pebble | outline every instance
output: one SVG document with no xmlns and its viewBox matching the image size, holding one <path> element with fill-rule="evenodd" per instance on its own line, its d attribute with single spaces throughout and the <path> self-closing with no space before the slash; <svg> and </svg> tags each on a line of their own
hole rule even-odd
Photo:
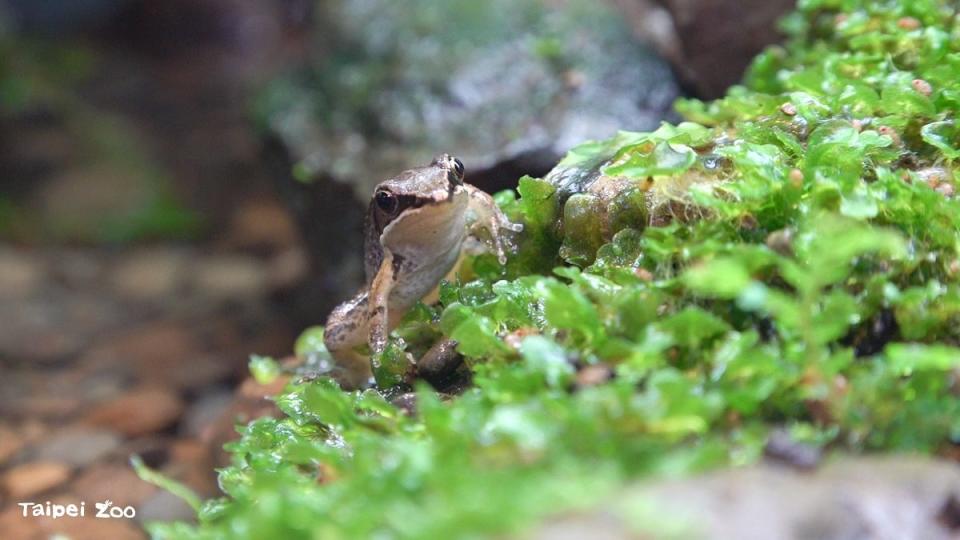
<svg viewBox="0 0 960 540">
<path fill-rule="evenodd" d="M 248 249 L 265 248 L 275 250 L 282 249 L 297 244 L 299 234 L 296 226 L 286 208 L 277 201 L 264 199 L 246 202 L 235 211 L 231 219 L 227 245 L 233 248 L 244 248 Z"/>
<path fill-rule="evenodd" d="M 85 418 L 85 424 L 111 428 L 129 437 L 137 437 L 162 430 L 177 422 L 184 409 L 184 403 L 177 394 L 165 388 L 145 386 L 130 391 L 120 396 L 94 407 Z"/>
<path fill-rule="evenodd" d="M 82 467 L 92 464 L 117 449 L 121 442 L 121 437 L 113 431 L 101 429 L 77 428 L 56 431 L 50 438 L 40 443 L 33 453 L 40 460 L 61 462 L 78 467 Z"/>
<path fill-rule="evenodd" d="M 195 266 L 192 278 L 193 289 L 213 300 L 226 301 L 236 300 L 240 301 L 258 298 L 265 294 L 268 288 L 269 275 L 265 264 L 253 257 L 236 255 L 220 255 L 202 260 Z"/>
<path fill-rule="evenodd" d="M 0 511 L 0 538 L 21 539 L 29 539 L 42 538 L 42 533 L 39 523 L 35 520 L 22 518 L 20 507 L 15 506 L 8 506 L 6 510 Z"/>
<path fill-rule="evenodd" d="M 132 505 L 136 507 L 160 489 L 140 479 L 128 464 L 98 464 L 90 467 L 83 471 L 71 485 L 70 490 L 83 500 L 92 501 L 112 500 L 118 505 Z"/>
<path fill-rule="evenodd" d="M 140 505 L 137 510 L 137 520 L 142 523 L 154 521 L 195 521 L 195 514 L 192 508 L 182 499 L 166 491 L 161 490 L 154 494 Z"/>
<path fill-rule="evenodd" d="M 210 449 L 201 442 L 191 439 L 181 439 L 174 441 L 170 448 L 170 458 L 167 464 L 163 467 L 162 472 L 189 487 L 203 497 L 215 496 L 218 492 L 217 481 Z"/>
<path fill-rule="evenodd" d="M 0 249 L 0 298 L 22 298 L 28 296 L 38 288 L 44 279 L 44 270 L 42 264 L 30 257 L 12 249 Z"/>
<path fill-rule="evenodd" d="M 93 371 L 108 369 L 126 369 L 129 375 L 157 385 L 167 385 L 180 390 L 204 388 L 229 376 L 231 366 L 224 362 L 218 362 L 208 357 L 200 342 L 183 324 L 162 320 L 143 325 L 120 336 L 112 338 L 86 352 L 79 362 L 87 369 Z"/>
<path fill-rule="evenodd" d="M 225 413 L 232 403 L 233 395 L 231 391 L 225 389 L 221 390 L 212 390 L 203 394 L 198 400 L 191 404 L 184 416 L 182 424 L 182 433 L 188 436 L 198 438 Z"/>
<path fill-rule="evenodd" d="M 24 447 L 24 439 L 16 431 L 11 428 L 4 426 L 0 426 L 0 467 L 16 455 Z"/>
<path fill-rule="evenodd" d="M 174 293 L 185 281 L 187 260 L 184 253 L 178 250 L 157 248 L 140 250 L 121 260 L 112 271 L 110 280 L 113 287 L 119 294 L 133 300 L 161 302 Z"/>
<path fill-rule="evenodd" d="M 70 477 L 71 469 L 67 464 L 56 462 L 32 462 L 17 466 L 7 471 L 2 478 L 2 485 L 13 500 L 25 500 L 34 495 L 42 493 L 65 483 Z"/>
</svg>

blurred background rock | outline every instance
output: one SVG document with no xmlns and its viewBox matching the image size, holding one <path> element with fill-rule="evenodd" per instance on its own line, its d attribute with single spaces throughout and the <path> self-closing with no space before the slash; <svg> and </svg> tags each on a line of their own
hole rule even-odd
<svg viewBox="0 0 960 540">
<path fill-rule="evenodd" d="M 468 166 L 468 180 L 490 191 L 511 187 L 522 174 L 543 175 L 571 145 L 626 129 L 652 129 L 671 115 L 670 102 L 680 94 L 714 97 L 740 78 L 749 58 L 776 37 L 773 22 L 791 3 L 727 0 L 500 1 L 276 0 L 0 0 L 0 538 L 67 532 L 77 538 L 141 538 L 137 524 L 87 520 L 22 520 L 15 501 L 111 499 L 138 506 L 138 521 L 191 515 L 178 500 L 138 481 L 125 463 L 132 452 L 207 496 L 216 492 L 212 467 L 216 448 L 248 401 L 252 410 L 269 409 L 249 381 L 237 397 L 249 353 L 283 356 L 303 326 L 322 322 L 330 307 L 360 283 L 360 222 L 373 183 L 444 151 L 460 155 Z"/>
</svg>

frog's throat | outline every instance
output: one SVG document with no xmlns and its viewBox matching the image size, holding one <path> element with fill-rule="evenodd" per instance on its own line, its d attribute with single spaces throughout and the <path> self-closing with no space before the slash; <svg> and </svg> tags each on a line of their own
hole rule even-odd
<svg viewBox="0 0 960 540">
<path fill-rule="evenodd" d="M 388 224 L 380 235 L 380 242 L 383 247 L 404 256 L 422 256 L 427 252 L 434 250 L 445 251 L 461 243 L 466 233 L 466 212 L 469 199 L 465 196 L 455 196 L 450 202 L 408 210 L 402 217 Z"/>
</svg>

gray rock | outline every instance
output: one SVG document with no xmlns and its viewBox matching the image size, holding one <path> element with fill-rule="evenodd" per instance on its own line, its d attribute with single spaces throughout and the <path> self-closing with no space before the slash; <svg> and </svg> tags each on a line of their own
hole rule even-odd
<svg viewBox="0 0 960 540">
<path fill-rule="evenodd" d="M 234 301 L 241 302 L 245 300 L 258 299 L 267 292 L 269 284 L 269 275 L 264 263 L 253 257 L 237 255 L 218 255 L 201 259 L 192 267 L 191 285 L 193 290 L 211 300 L 218 301 Z"/>
<path fill-rule="evenodd" d="M 34 453 L 35 457 L 40 460 L 61 462 L 78 467 L 83 467 L 91 464 L 108 455 L 119 447 L 121 443 L 121 437 L 108 429 L 73 429 L 58 431 L 48 439 L 39 443 Z"/>
<path fill-rule="evenodd" d="M 182 250 L 174 248 L 154 248 L 138 250 L 126 256 L 116 264 L 112 271 L 110 281 L 114 289 L 123 296 L 132 300 L 160 302 L 175 294 L 184 281 L 187 268 L 187 253 Z"/>
<path fill-rule="evenodd" d="M 205 431 L 218 421 L 225 413 L 232 403 L 234 393 L 228 389 L 206 391 L 198 400 L 191 404 L 184 416 L 181 429 L 184 435 L 195 438 L 201 438 Z"/>
<path fill-rule="evenodd" d="M 169 492 L 161 490 L 156 493 L 143 502 L 137 509 L 136 519 L 142 523 L 146 523 L 154 521 L 185 521 L 192 522 L 196 520 L 196 515 L 192 508 L 184 500 Z"/>
<path fill-rule="evenodd" d="M 442 150 L 458 155 L 467 165 L 471 181 L 504 162 L 539 155 L 544 162 L 553 162 L 571 147 L 588 139 L 606 138 L 620 129 L 653 129 L 668 114 L 678 90 L 668 65 L 634 37 L 620 15 L 602 4 L 581 0 L 553 3 L 540 0 L 496 0 L 480 3 L 461 1 L 439 3 L 423 0 L 400 4 L 386 0 L 364 2 L 346 1 L 327 2 L 327 21 L 337 21 L 337 26 L 323 31 L 341 37 L 335 42 L 324 41 L 305 85 L 277 84 L 267 98 L 269 124 L 291 150 L 300 174 L 306 177 L 330 176 L 353 184 L 360 199 L 368 198 L 373 186 L 387 174 L 427 162 Z"/>
<path fill-rule="evenodd" d="M 596 512 L 563 517 L 544 526 L 534 537 L 545 539 L 569 538 L 561 531 L 574 529 L 603 531 L 606 538 L 688 538 L 752 540 L 780 539 L 787 540 L 921 539 L 926 540 L 947 540 L 957 538 L 960 526 L 954 512 L 960 493 L 960 467 L 951 462 L 909 457 L 842 458 L 812 473 L 801 473 L 791 469 L 766 465 L 722 471 L 693 478 L 652 482 L 629 489 L 615 497 L 615 502 Z M 557 521 L 570 526 L 557 528 Z"/>
<path fill-rule="evenodd" d="M 0 298 L 8 299 L 13 298 L 22 298 L 30 295 L 42 285 L 46 267 L 37 259 L 17 250 L 6 248 L 0 248 Z"/>
<path fill-rule="evenodd" d="M 358 230 L 374 184 L 400 171 L 429 163 L 436 154 L 447 152 L 457 155 L 466 165 L 468 181 L 490 192 L 513 187 L 523 174 L 541 176 L 571 147 L 588 139 L 606 138 L 619 130 L 650 130 L 670 114 L 678 89 L 668 64 L 635 37 L 621 15 L 604 3 L 581 0 L 554 2 L 543 0 L 360 1 L 334 0 L 320 5 L 317 46 L 299 75 L 278 80 L 261 99 L 261 123 L 268 127 L 280 191 L 296 214 L 310 257 L 312 280 L 297 296 L 311 317 L 324 312 L 360 283 Z"/>
</svg>

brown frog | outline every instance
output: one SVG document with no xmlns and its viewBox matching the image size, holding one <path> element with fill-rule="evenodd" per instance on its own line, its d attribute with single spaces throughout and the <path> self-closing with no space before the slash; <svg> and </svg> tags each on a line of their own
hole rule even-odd
<svg viewBox="0 0 960 540">
<path fill-rule="evenodd" d="M 458 159 L 445 153 L 425 167 L 408 170 L 377 185 L 367 212 L 364 242 L 366 285 L 356 296 L 335 308 L 328 318 L 325 330 L 325 345 L 342 371 L 340 383 L 349 389 L 371 385 L 372 373 L 369 356 L 356 348 L 367 343 L 372 354 L 384 351 L 389 332 L 395 328 L 405 313 L 435 288 L 457 263 L 467 238 L 484 230 L 488 235 L 488 241 L 502 265 L 506 263 L 506 250 L 513 247 L 506 239 L 506 231 L 520 232 L 523 226 L 509 222 L 488 194 L 464 182 L 464 164 Z"/>
</svg>

